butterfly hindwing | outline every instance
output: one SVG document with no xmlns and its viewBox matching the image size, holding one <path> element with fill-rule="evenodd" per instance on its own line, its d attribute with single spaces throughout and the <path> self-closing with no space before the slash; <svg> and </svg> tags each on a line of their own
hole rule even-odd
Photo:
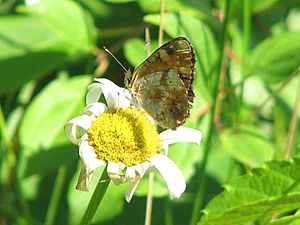
<svg viewBox="0 0 300 225">
<path fill-rule="evenodd" d="M 125 76 L 125 82 L 127 87 L 134 95 L 141 106 L 158 122 L 160 126 L 168 128 L 175 129 L 179 126 L 184 123 L 189 114 L 194 99 L 193 87 L 195 63 L 195 56 L 194 51 L 189 41 L 183 37 L 178 37 L 168 42 L 159 48 L 140 65 L 136 68 L 132 74 L 129 71 Z"/>
<path fill-rule="evenodd" d="M 170 71 L 161 72 L 163 71 L 152 73 L 151 76 L 145 76 L 141 78 L 136 82 L 137 98 L 140 104 L 144 110 L 152 113 L 150 114 L 162 127 L 166 127 L 174 129 L 183 123 L 188 115 L 190 106 L 189 102 L 187 100 L 187 94 L 185 88 L 178 75 L 175 71 L 170 70 Z"/>
</svg>

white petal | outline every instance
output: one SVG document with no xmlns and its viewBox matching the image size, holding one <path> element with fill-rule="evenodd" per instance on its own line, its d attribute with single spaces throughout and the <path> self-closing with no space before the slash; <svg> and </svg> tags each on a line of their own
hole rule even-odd
<svg viewBox="0 0 300 225">
<path fill-rule="evenodd" d="M 130 187 L 126 190 L 125 194 L 125 198 L 128 203 L 130 202 L 136 189 L 137 189 L 137 187 L 141 179 L 142 178 L 138 179 L 131 184 Z"/>
<path fill-rule="evenodd" d="M 202 137 L 202 133 L 198 130 L 181 126 L 182 127 L 179 127 L 175 130 L 166 130 L 159 134 L 159 138 L 165 143 L 163 144 L 171 144 L 179 142 L 193 142 L 199 144 L 200 144 Z"/>
<path fill-rule="evenodd" d="M 90 182 L 93 174 L 94 170 L 89 170 L 81 160 L 81 168 L 80 175 L 79 175 L 76 187 L 76 189 L 83 191 L 88 191 Z"/>
<path fill-rule="evenodd" d="M 77 134 L 77 127 L 79 127 L 87 131 L 90 126 L 91 126 L 91 122 L 92 122 L 89 116 L 85 115 L 81 115 L 72 119 L 66 124 L 64 128 L 68 138 L 70 139 L 72 143 L 77 144 L 79 143 L 80 137 L 76 137 L 80 134 Z"/>
<path fill-rule="evenodd" d="M 83 111 L 83 114 L 91 115 L 92 114 L 96 116 L 98 116 L 102 113 L 106 111 L 107 111 L 107 106 L 104 104 L 100 102 L 94 102 L 96 103 L 92 103 L 86 106 Z"/>
<path fill-rule="evenodd" d="M 182 173 L 175 163 L 166 156 L 164 155 L 158 154 L 148 159 L 152 164 L 160 173 L 166 182 L 167 186 L 169 190 L 171 199 L 175 198 L 179 198 L 181 194 L 185 191 L 186 186 L 184 177 Z"/>
<path fill-rule="evenodd" d="M 110 108 L 114 109 L 126 106 L 126 107 L 130 106 L 130 102 L 125 95 L 126 93 L 125 89 L 121 88 L 108 79 L 102 79 L 104 78 L 100 79 L 96 79 L 94 80 L 100 83 L 96 83 L 92 85 L 89 87 L 89 91 L 87 97 L 87 104 L 91 100 L 95 101 L 95 100 L 98 96 L 98 98 L 97 102 L 102 93 L 103 93 L 104 96 L 107 103 L 108 108 Z"/>
<path fill-rule="evenodd" d="M 134 181 L 136 176 L 136 172 L 134 167 L 127 167 L 126 170 L 125 174 L 126 178 L 126 181 Z"/>
<path fill-rule="evenodd" d="M 121 176 L 119 173 L 119 167 L 118 163 L 110 162 L 109 162 L 107 167 L 107 171 L 108 175 L 113 182 L 117 185 L 121 183 L 125 180 L 125 176 Z"/>
<path fill-rule="evenodd" d="M 79 154 L 81 158 L 82 161 L 87 168 L 89 170 L 93 171 L 99 167 L 105 164 L 106 163 L 102 160 L 97 159 L 97 156 L 95 152 L 94 153 L 94 148 L 88 144 L 88 141 L 82 141 L 79 146 Z"/>
<path fill-rule="evenodd" d="M 141 176 L 143 176 L 150 166 L 150 163 L 146 161 L 147 162 L 140 163 L 142 164 L 137 164 L 135 167 L 136 172 Z"/>
<path fill-rule="evenodd" d="M 118 163 L 110 162 L 108 164 L 107 171 L 108 173 L 117 174 L 119 173 L 119 168 Z"/>
<path fill-rule="evenodd" d="M 100 97 L 102 94 L 102 90 L 101 86 L 97 83 L 92 83 L 94 84 L 89 85 L 88 90 L 86 97 L 86 105 L 88 105 L 92 103 L 98 102 L 100 98 Z"/>
<path fill-rule="evenodd" d="M 120 88 L 119 93 L 120 93 L 118 97 L 119 97 L 118 102 L 119 107 L 124 108 L 132 106 L 131 100 L 132 96 L 128 90 L 123 88 Z"/>
</svg>

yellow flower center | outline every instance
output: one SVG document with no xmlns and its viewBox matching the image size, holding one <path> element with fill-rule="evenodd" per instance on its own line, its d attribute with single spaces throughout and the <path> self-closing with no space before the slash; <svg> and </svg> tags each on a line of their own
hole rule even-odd
<svg viewBox="0 0 300 225">
<path fill-rule="evenodd" d="M 156 128 L 149 119 L 146 113 L 136 109 L 126 108 L 127 109 L 122 109 L 112 112 L 104 112 L 93 121 L 91 126 L 88 130 L 88 139 L 89 145 L 94 147 L 94 150 L 97 155 L 98 159 L 108 162 L 121 162 L 128 166 L 132 166 L 146 161 L 150 157 L 158 153 L 161 145 Z"/>
</svg>

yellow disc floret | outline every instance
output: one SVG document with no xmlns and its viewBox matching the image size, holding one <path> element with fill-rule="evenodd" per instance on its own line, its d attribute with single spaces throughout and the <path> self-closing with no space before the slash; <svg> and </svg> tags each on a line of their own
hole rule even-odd
<svg viewBox="0 0 300 225">
<path fill-rule="evenodd" d="M 104 112 L 93 121 L 91 126 L 88 131 L 88 139 L 89 145 L 94 147 L 94 151 L 97 155 L 98 159 L 108 162 L 121 162 L 128 166 L 132 166 L 146 161 L 150 157 L 158 153 L 161 144 L 159 138 L 156 128 L 149 119 L 148 115 L 144 112 L 137 109 L 127 108 L 111 112 Z"/>
</svg>

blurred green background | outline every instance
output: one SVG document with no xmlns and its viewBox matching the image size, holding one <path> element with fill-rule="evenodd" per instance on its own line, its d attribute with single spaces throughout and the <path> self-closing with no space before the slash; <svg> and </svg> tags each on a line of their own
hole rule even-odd
<svg viewBox="0 0 300 225">
<path fill-rule="evenodd" d="M 153 51 L 158 47 L 158 36 L 161 0 L 35 0 L 1 0 L 0 5 L 0 142 L 0 224 L 78 224 L 85 210 L 92 192 L 83 193 L 74 189 L 79 171 L 78 148 L 67 140 L 63 128 L 67 121 L 81 112 L 88 84 L 92 83 L 94 77 L 107 77 L 123 87 L 124 71 L 103 49 L 104 45 L 119 59 L 126 68 L 134 68 L 148 56 L 145 50 L 145 28 L 149 27 L 151 38 L 151 47 Z M 214 117 L 213 131 L 206 170 L 205 198 L 204 207 L 208 201 L 222 192 L 222 185 L 256 167 L 261 167 L 267 160 L 283 159 L 286 151 L 291 117 L 294 109 L 298 87 L 297 69 L 300 64 L 300 2 L 296 0 L 234 0 L 230 1 L 230 12 L 227 25 L 224 30 L 224 0 L 165 0 L 164 42 L 178 36 L 188 37 L 195 49 L 197 61 L 195 88 L 196 96 L 192 114 L 185 125 L 202 130 L 205 142 L 209 125 L 210 108 L 214 98 L 213 88 L 216 80 L 220 77 L 218 100 Z M 192 144 L 175 144 L 170 151 L 170 156 L 183 172 L 187 181 L 187 190 L 179 200 L 170 201 L 165 183 L 159 175 L 155 176 L 154 201 L 152 216 L 152 225 L 169 224 L 181 225 L 189 223 L 198 186 L 203 148 Z M 110 186 L 94 220 L 94 224 L 143 224 L 145 213 L 145 196 L 147 192 L 147 179 L 143 179 L 130 205 L 124 202 L 124 192 L 129 185 Z M 299 132 L 296 128 L 294 141 L 291 147 L 293 155 L 298 153 L 300 140 Z M 93 177 L 92 186 L 96 185 L 98 177 Z M 221 49 L 224 49 L 224 58 L 220 61 Z"/>
</svg>

